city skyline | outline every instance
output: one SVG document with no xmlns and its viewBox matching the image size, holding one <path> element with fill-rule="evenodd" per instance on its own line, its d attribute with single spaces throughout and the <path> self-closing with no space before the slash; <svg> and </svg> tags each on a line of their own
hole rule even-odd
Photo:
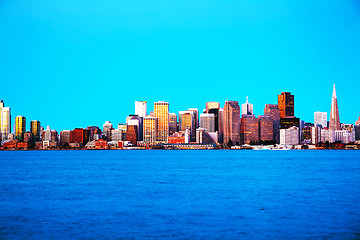
<svg viewBox="0 0 360 240">
<path fill-rule="evenodd" d="M 254 115 L 261 115 L 265 104 L 274 104 L 277 100 L 273 93 L 290 92 L 296 96 L 295 116 L 310 122 L 315 111 L 329 112 L 329 96 L 333 83 L 337 85 L 341 122 L 353 122 L 359 113 L 356 104 L 357 91 L 360 87 L 360 63 L 358 59 L 360 52 L 360 27 L 360 5 L 355 1 L 304 1 L 300 2 L 278 1 L 274 2 L 252 1 L 230 1 L 226 4 L 220 2 L 200 0 L 187 2 L 171 0 L 136 4 L 132 1 L 94 1 L 86 3 L 67 1 L 56 2 L 48 1 L 29 2 L 4 0 L 0 6 L 0 31 L 6 38 L 0 38 L 0 74 L 2 93 L 0 98 L 13 108 L 12 116 L 23 115 L 30 119 L 38 119 L 56 129 L 68 129 L 74 126 L 101 125 L 105 119 L 114 122 L 123 122 L 129 112 L 133 113 L 133 100 L 144 100 L 152 103 L 163 99 L 171 103 L 170 112 L 176 112 L 193 107 L 202 111 L 204 102 L 215 101 L 223 104 L 227 100 L 233 100 L 243 104 L 247 95 L 254 108 Z"/>
</svg>

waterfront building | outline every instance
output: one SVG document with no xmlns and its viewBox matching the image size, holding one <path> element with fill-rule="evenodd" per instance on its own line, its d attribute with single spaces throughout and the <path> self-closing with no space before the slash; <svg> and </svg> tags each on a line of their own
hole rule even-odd
<svg viewBox="0 0 360 240">
<path fill-rule="evenodd" d="M 0 138 L 0 142 L 2 141 L 9 140 L 8 137 L 8 136 L 11 132 L 11 114 L 10 109 L 9 107 L 5 107 L 4 104 L 3 100 L 0 100 L 0 131 L 2 136 Z"/>
<path fill-rule="evenodd" d="M 138 137 L 138 126 L 136 125 L 127 125 L 127 141 L 131 142 L 132 144 L 132 145 L 136 146 L 137 145 Z"/>
<path fill-rule="evenodd" d="M 158 120 L 156 117 L 152 116 L 149 115 L 144 118 L 144 128 L 143 133 L 144 139 L 143 141 L 148 144 L 153 144 L 157 141 L 157 137 L 158 129 L 157 131 L 158 125 Z"/>
<path fill-rule="evenodd" d="M 321 126 L 323 128 L 327 127 L 327 112 L 320 112 L 318 111 L 314 113 L 314 125 L 317 126 Z"/>
<path fill-rule="evenodd" d="M 240 143 L 240 106 L 239 106 L 237 101 L 225 101 L 224 110 L 224 119 L 223 126 L 224 130 L 223 135 L 223 141 L 226 146 L 231 140 L 233 144 L 238 143 Z"/>
<path fill-rule="evenodd" d="M 172 135 L 168 137 L 168 143 L 171 144 L 181 144 L 185 143 L 185 132 L 183 131 L 179 132 L 176 132 L 172 134 Z"/>
<path fill-rule="evenodd" d="M 314 145 L 318 144 L 321 140 L 321 127 L 314 125 L 316 126 L 311 127 L 311 144 L 315 144 Z"/>
<path fill-rule="evenodd" d="M 147 116 L 147 102 L 145 101 L 135 101 L 135 115 L 136 115 L 140 117 L 142 117 L 142 118 Z"/>
<path fill-rule="evenodd" d="M 349 132 L 345 130 L 335 130 L 334 133 L 335 137 L 335 141 L 338 141 L 346 144 L 352 142 L 356 141 L 355 140 L 355 134 L 352 134 L 352 132 Z"/>
<path fill-rule="evenodd" d="M 204 114 L 200 114 L 200 128 L 206 129 L 207 132 L 215 132 L 215 115 L 212 113 L 202 113 Z"/>
<path fill-rule="evenodd" d="M 280 113 L 280 117 L 282 118 L 286 117 L 290 117 L 294 116 L 294 95 L 290 95 L 292 94 L 289 92 L 282 92 L 281 95 L 278 95 L 278 106 Z"/>
<path fill-rule="evenodd" d="M 333 87 L 333 92 L 331 106 L 330 118 L 329 125 L 329 130 L 338 131 L 336 130 L 341 130 L 339 115 L 337 100 L 335 85 L 335 83 Z"/>
<path fill-rule="evenodd" d="M 68 143 L 66 144 L 70 143 L 70 139 L 71 131 L 69 130 L 64 130 L 60 132 L 60 144 L 63 144 L 61 145 Z"/>
<path fill-rule="evenodd" d="M 195 141 L 196 135 L 196 118 L 195 113 L 196 112 L 187 110 L 188 111 L 179 111 L 179 129 L 180 131 L 184 131 L 187 129 L 189 129 L 190 133 L 190 141 Z"/>
<path fill-rule="evenodd" d="M 264 115 L 269 116 L 272 118 L 273 122 L 273 138 L 278 144 L 280 140 L 279 134 L 280 124 L 280 111 L 277 104 L 266 104 L 265 107 L 264 111 Z"/>
<path fill-rule="evenodd" d="M 248 96 L 246 96 L 246 103 L 242 104 L 242 115 L 253 115 L 253 104 L 250 104 L 248 101 Z"/>
<path fill-rule="evenodd" d="M 176 113 L 169 113 L 169 135 L 171 135 L 175 133 L 176 131 L 177 133 L 177 117 Z"/>
<path fill-rule="evenodd" d="M 335 142 L 335 131 L 327 129 L 326 127 L 325 129 L 321 129 L 321 142 L 327 142 L 331 143 Z"/>
<path fill-rule="evenodd" d="M 312 136 L 311 129 L 314 126 L 308 125 L 303 125 L 305 126 L 301 127 L 300 135 L 301 143 L 306 144 L 311 144 L 312 139 L 311 141 Z"/>
<path fill-rule="evenodd" d="M 15 119 L 15 138 L 20 141 L 23 141 L 24 134 L 26 131 L 26 118 L 22 116 L 17 116 Z"/>
<path fill-rule="evenodd" d="M 205 113 L 209 113 L 214 114 L 214 125 L 215 129 L 214 132 L 218 131 L 219 133 L 219 117 L 220 103 L 218 102 L 207 102 L 206 104 L 206 108 Z"/>
<path fill-rule="evenodd" d="M 218 114 L 218 130 L 219 136 L 218 134 L 219 139 L 218 143 L 223 143 L 224 136 L 223 138 L 224 130 L 224 112 L 223 108 L 220 108 Z M 215 130 L 216 132 L 216 127 Z"/>
<path fill-rule="evenodd" d="M 85 145 L 89 140 L 89 137 L 90 131 L 86 129 L 80 128 L 75 128 L 75 129 L 71 131 L 70 136 L 70 143 L 76 143 L 80 144 L 81 147 Z"/>
<path fill-rule="evenodd" d="M 281 129 L 280 132 L 280 144 L 285 145 L 298 145 L 299 143 L 299 127 L 294 126 L 287 129 Z"/>
<path fill-rule="evenodd" d="M 157 136 L 157 141 L 162 142 L 167 142 L 167 140 L 169 133 L 169 103 L 164 101 L 154 102 L 154 116 L 158 119 Z"/>
<path fill-rule="evenodd" d="M 274 128 L 274 122 L 271 116 L 261 115 L 258 116 L 259 126 L 259 140 L 262 141 L 272 141 L 274 140 L 274 136 L 273 132 Z"/>
<path fill-rule="evenodd" d="M 112 141 L 117 141 L 115 142 L 123 141 L 122 134 L 122 130 L 120 129 L 112 129 L 111 137 L 112 135 Z"/>
<path fill-rule="evenodd" d="M 206 131 L 207 130 L 203 128 L 200 128 L 196 129 L 196 143 L 199 144 L 215 144 L 217 141 L 217 139 L 213 139 L 211 135 Z"/>
<path fill-rule="evenodd" d="M 240 133 L 241 143 L 244 144 L 256 143 L 259 142 L 259 122 L 258 118 L 255 117 L 255 115 L 251 115 L 243 114 L 241 118 L 241 128 Z"/>
<path fill-rule="evenodd" d="M 108 140 L 110 141 L 111 139 L 111 131 L 113 127 L 113 126 L 110 121 L 105 121 L 105 123 L 103 125 L 103 137 L 104 135 L 107 139 Z"/>
<path fill-rule="evenodd" d="M 34 141 L 36 142 L 40 141 L 41 136 L 40 133 L 40 121 L 34 120 L 33 119 L 30 123 L 30 131 L 33 135 L 34 137 Z"/>
<path fill-rule="evenodd" d="M 28 147 L 30 147 L 30 148 L 34 146 L 34 137 L 32 133 L 28 131 L 29 132 L 25 132 L 24 135 L 24 140 L 22 140 L 26 143 L 28 143 Z"/>
</svg>

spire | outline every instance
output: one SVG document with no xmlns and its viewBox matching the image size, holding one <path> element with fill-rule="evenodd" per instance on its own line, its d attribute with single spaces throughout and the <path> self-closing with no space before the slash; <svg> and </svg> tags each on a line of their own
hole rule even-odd
<svg viewBox="0 0 360 240">
<path fill-rule="evenodd" d="M 338 98 L 336 96 L 336 92 L 335 85 L 334 83 L 333 90 L 333 96 L 331 97 L 336 98 Z"/>
<path fill-rule="evenodd" d="M 246 96 L 246 103 L 248 103 L 248 96 Z"/>
</svg>

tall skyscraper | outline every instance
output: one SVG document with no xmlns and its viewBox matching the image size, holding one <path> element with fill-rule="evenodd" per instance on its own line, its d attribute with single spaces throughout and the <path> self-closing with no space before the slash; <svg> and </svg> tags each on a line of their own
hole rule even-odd
<svg viewBox="0 0 360 240">
<path fill-rule="evenodd" d="M 329 130 L 335 130 L 333 131 L 341 130 L 339 115 L 337 100 L 335 85 L 335 83 L 333 87 L 333 92 L 331 105 L 331 109 L 329 125 Z"/>
<path fill-rule="evenodd" d="M 127 126 L 132 125 L 138 126 L 137 127 L 136 133 L 138 134 L 137 139 L 137 141 L 143 141 L 143 118 L 138 116 L 139 115 L 129 115 L 126 120 Z M 136 131 L 132 128 L 131 127 L 132 131 Z M 129 130 L 128 126 L 127 128 L 127 132 Z M 129 139 L 126 140 L 130 141 Z M 134 140 L 134 138 L 131 139 Z"/>
<path fill-rule="evenodd" d="M 199 112 L 197 108 L 189 108 L 188 111 L 192 111 L 194 114 L 194 119 L 195 127 L 198 128 L 199 126 Z"/>
<path fill-rule="evenodd" d="M 314 126 L 321 126 L 323 128 L 327 127 L 327 112 L 320 112 L 318 111 L 314 113 Z"/>
<path fill-rule="evenodd" d="M 157 140 L 157 135 L 158 129 L 157 131 L 158 124 L 158 120 L 156 117 L 148 115 L 149 116 L 144 117 L 144 128 L 143 132 L 144 142 L 148 143 L 149 144 L 154 144 Z"/>
<path fill-rule="evenodd" d="M 195 114 L 197 114 L 193 111 L 188 110 L 186 111 L 179 111 L 179 130 L 184 131 L 187 129 L 189 129 L 190 133 L 190 141 L 195 141 L 196 135 L 196 118 Z"/>
<path fill-rule="evenodd" d="M 205 114 L 200 114 L 200 128 L 206 129 L 207 132 L 215 132 L 215 115 L 211 113 L 203 113 Z"/>
<path fill-rule="evenodd" d="M 240 143 L 240 106 L 239 106 L 237 101 L 226 101 L 224 107 L 224 125 L 223 141 L 225 145 L 229 143 L 230 139 L 234 145 L 236 142 Z"/>
<path fill-rule="evenodd" d="M 242 104 L 242 115 L 253 115 L 253 104 L 250 104 L 248 101 L 248 95 L 246 98 L 246 103 Z"/>
<path fill-rule="evenodd" d="M 294 95 L 290 95 L 292 94 L 289 92 L 282 92 L 281 95 L 278 95 L 278 107 L 280 111 L 280 116 L 281 118 L 294 116 Z"/>
<path fill-rule="evenodd" d="M 241 143 L 249 144 L 252 142 L 259 142 L 259 122 L 258 118 L 255 117 L 255 115 L 247 114 L 243 114 L 241 118 L 241 129 L 240 131 Z"/>
<path fill-rule="evenodd" d="M 3 100 L 0 100 L 0 131 L 2 136 L 0 139 L 0 141 L 3 141 L 8 140 L 8 136 L 11 132 L 11 115 L 10 108 L 8 107 L 4 107 L 4 103 Z"/>
<path fill-rule="evenodd" d="M 170 135 L 175 133 L 176 131 L 177 133 L 177 117 L 176 113 L 169 113 L 169 133 Z"/>
<path fill-rule="evenodd" d="M 15 138 L 19 140 L 19 141 L 23 141 L 24 134 L 26 131 L 26 118 L 22 116 L 17 116 L 15 119 Z"/>
<path fill-rule="evenodd" d="M 271 116 L 261 115 L 258 116 L 259 122 L 259 140 L 262 141 L 269 141 L 274 140 L 274 136 L 273 132 L 274 128 L 273 126 L 274 122 Z"/>
<path fill-rule="evenodd" d="M 265 107 L 264 111 L 264 115 L 269 116 L 272 118 L 273 122 L 273 139 L 277 142 L 281 141 L 280 140 L 280 135 L 279 137 L 280 131 L 279 133 L 280 125 L 280 112 L 277 104 L 266 104 Z"/>
<path fill-rule="evenodd" d="M 169 103 L 164 101 L 154 102 L 154 116 L 158 119 L 157 136 L 157 141 L 163 142 L 167 142 L 168 137 L 169 133 Z"/>
<path fill-rule="evenodd" d="M 34 120 L 33 119 L 30 123 L 30 131 L 33 135 L 35 143 L 36 142 L 40 141 L 40 121 Z"/>
<path fill-rule="evenodd" d="M 143 117 L 147 116 L 147 102 L 145 101 L 135 101 L 135 115 L 138 115 L 139 117 Z"/>
<path fill-rule="evenodd" d="M 206 113 L 210 113 L 214 114 L 214 118 L 215 124 L 214 122 L 215 130 L 216 131 L 220 132 L 219 129 L 219 117 L 220 103 L 218 102 L 207 102 L 206 105 Z"/>
</svg>

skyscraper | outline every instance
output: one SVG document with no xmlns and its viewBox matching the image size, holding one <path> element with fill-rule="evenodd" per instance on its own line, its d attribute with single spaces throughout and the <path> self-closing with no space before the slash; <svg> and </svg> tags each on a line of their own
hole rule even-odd
<svg viewBox="0 0 360 240">
<path fill-rule="evenodd" d="M 282 92 L 281 95 L 278 95 L 278 107 L 280 111 L 280 116 L 281 118 L 294 116 L 294 95 L 290 95 L 292 94 L 289 92 Z"/>
<path fill-rule="evenodd" d="M 199 126 L 199 112 L 197 108 L 189 108 L 188 111 L 192 111 L 194 114 L 194 118 L 195 128 L 198 128 Z"/>
<path fill-rule="evenodd" d="M 241 118 L 241 129 L 240 131 L 241 143 L 249 144 L 252 142 L 259 142 L 259 122 L 258 118 L 255 117 L 255 115 L 247 114 L 243 114 Z"/>
<path fill-rule="evenodd" d="M 113 127 L 113 126 L 110 121 L 105 121 L 105 123 L 103 125 L 103 136 L 107 136 L 106 137 L 110 142 L 111 138 L 111 131 Z"/>
<path fill-rule="evenodd" d="M 164 101 L 154 102 L 154 116 L 158 119 L 157 136 L 157 141 L 163 142 L 167 142 L 167 140 L 169 133 L 169 103 Z"/>
<path fill-rule="evenodd" d="M 148 115 L 149 116 L 144 117 L 144 122 L 143 124 L 144 128 L 143 133 L 144 142 L 148 143 L 149 144 L 153 144 L 156 142 L 157 138 L 157 134 L 158 130 L 157 131 L 158 124 L 158 120 L 156 117 Z"/>
<path fill-rule="evenodd" d="M 273 121 L 271 116 L 261 115 L 258 116 L 259 122 L 259 140 L 262 141 L 269 141 L 274 140 L 274 133 L 273 135 L 274 126 L 273 128 L 274 121 Z"/>
<path fill-rule="evenodd" d="M 277 142 L 281 141 L 280 140 L 279 134 L 280 122 L 280 112 L 277 104 L 266 104 L 265 107 L 264 111 L 264 115 L 269 116 L 272 118 L 273 122 L 273 139 Z"/>
<path fill-rule="evenodd" d="M 25 132 L 26 132 L 26 118 L 22 116 L 17 116 L 15 119 L 15 138 L 19 140 L 19 141 L 23 141 L 23 137 Z"/>
<path fill-rule="evenodd" d="M 333 87 L 333 92 L 331 105 L 331 109 L 329 125 L 329 130 L 332 130 L 336 131 L 337 130 L 341 130 L 339 115 L 337 100 L 335 85 L 335 83 Z"/>
<path fill-rule="evenodd" d="M 190 141 L 195 141 L 196 135 L 196 119 L 195 112 L 193 111 L 188 110 L 186 111 L 179 111 L 179 130 L 184 131 L 187 129 L 189 129 L 190 133 Z"/>
<path fill-rule="evenodd" d="M 169 133 L 170 135 L 175 133 L 176 131 L 177 133 L 177 117 L 176 113 L 169 113 Z"/>
<path fill-rule="evenodd" d="M 4 103 L 3 100 L 0 100 L 0 131 L 2 136 L 0 139 L 0 141 L 3 141 L 8 140 L 8 136 L 11 132 L 11 117 L 10 108 L 8 107 L 4 107 Z"/>
<path fill-rule="evenodd" d="M 215 131 L 219 131 L 219 117 L 220 103 L 218 102 L 207 102 L 206 105 L 206 113 L 210 113 L 214 114 L 214 121 L 215 121 L 214 125 L 215 127 Z"/>
<path fill-rule="evenodd" d="M 314 113 L 314 126 L 321 126 L 323 128 L 327 127 L 327 112 L 320 112 L 318 111 Z"/>
<path fill-rule="evenodd" d="M 229 143 L 231 140 L 233 144 L 238 143 L 236 142 L 240 143 L 240 106 L 239 106 L 237 101 L 226 101 L 224 107 L 224 125 L 223 141 L 225 145 Z"/>
<path fill-rule="evenodd" d="M 246 98 L 246 103 L 242 104 L 242 115 L 253 115 L 253 104 L 250 104 L 248 101 L 248 95 Z"/>
<path fill-rule="evenodd" d="M 205 114 L 200 114 L 200 128 L 206 129 L 207 132 L 215 132 L 215 115 L 211 113 L 203 113 Z"/>
<path fill-rule="evenodd" d="M 40 141 L 40 121 L 34 120 L 33 119 L 30 123 L 30 131 L 33 135 L 35 143 L 36 142 Z"/>
<path fill-rule="evenodd" d="M 147 102 L 145 101 L 135 101 L 135 115 L 138 115 L 139 117 L 143 117 L 147 116 Z"/>
</svg>

